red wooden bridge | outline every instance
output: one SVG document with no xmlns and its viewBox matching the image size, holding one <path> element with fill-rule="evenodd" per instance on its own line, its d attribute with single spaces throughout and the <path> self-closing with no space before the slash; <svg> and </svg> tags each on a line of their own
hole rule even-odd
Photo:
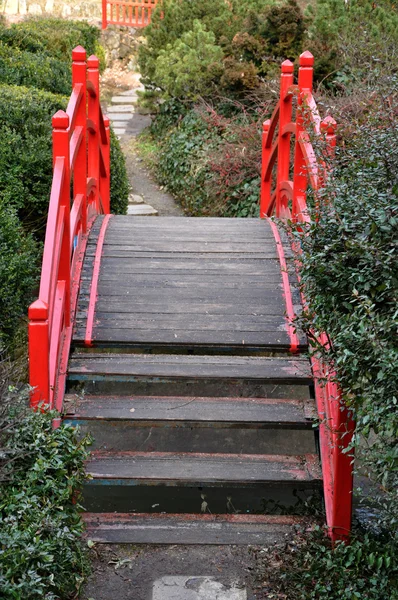
<svg viewBox="0 0 398 600">
<path fill-rule="evenodd" d="M 98 60 L 79 47 L 73 51 L 73 89 L 67 109 L 53 116 L 54 168 L 39 298 L 29 309 L 29 346 L 32 407 L 55 407 L 65 419 L 94 434 L 95 446 L 87 468 L 92 477 L 83 490 L 90 536 L 99 541 L 170 543 L 263 543 L 280 539 L 302 512 L 302 502 L 323 491 L 328 529 L 333 539 L 349 537 L 352 497 L 352 459 L 343 451 L 350 441 L 353 427 L 331 375 L 319 360 L 306 357 L 307 339 L 291 324 L 305 299 L 299 294 L 294 251 L 274 216 L 282 220 L 307 221 L 306 196 L 308 181 L 318 191 L 328 177 L 325 165 L 318 162 L 310 139 L 324 138 L 331 154 L 335 144 L 335 122 L 329 117 L 321 121 L 312 93 L 313 57 L 307 52 L 301 55 L 298 82 L 294 85 L 293 64 L 286 60 L 282 65 L 280 99 L 270 120 L 264 123 L 260 219 L 174 218 L 142 218 L 110 215 L 109 123 L 99 104 Z M 312 427 L 317 415 L 320 421 L 319 429 Z"/>
</svg>

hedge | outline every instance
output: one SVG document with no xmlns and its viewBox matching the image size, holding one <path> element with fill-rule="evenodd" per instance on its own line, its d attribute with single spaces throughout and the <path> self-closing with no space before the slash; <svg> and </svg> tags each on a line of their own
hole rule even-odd
<svg viewBox="0 0 398 600">
<path fill-rule="evenodd" d="M 0 85 L 0 133 L 2 140 L 0 147 L 0 193 L 6 205 L 14 207 L 25 224 L 36 231 L 43 230 L 46 220 L 52 176 L 52 158 L 51 117 L 58 109 L 65 109 L 68 99 L 62 96 L 31 88 Z M 129 187 L 125 164 L 118 139 L 112 134 L 111 147 L 111 210 L 118 214 L 126 213 Z"/>
<path fill-rule="evenodd" d="M 55 18 L 36 18 L 27 19 L 8 28 L 0 25 L 0 41 L 7 46 L 28 52 L 45 54 L 67 63 L 71 63 L 71 54 L 74 47 L 81 45 L 87 50 L 87 56 L 103 51 L 99 46 L 100 30 L 96 27 L 80 21 L 71 21 Z"/>
<path fill-rule="evenodd" d="M 32 235 L 24 231 L 14 209 L 6 206 L 0 201 L 0 304 L 1 308 L 0 315 L 0 355 L 12 341 L 17 331 L 21 316 L 26 313 L 26 307 L 33 298 L 33 293 L 38 282 L 39 248 Z"/>
<path fill-rule="evenodd" d="M 16 48 L 10 47 L 0 42 L 0 83 L 4 83 L 14 85 L 22 85 L 34 87 L 55 93 L 64 94 L 68 94 L 71 87 L 71 71 L 70 66 L 63 61 L 41 54 L 37 54 Z"/>
</svg>

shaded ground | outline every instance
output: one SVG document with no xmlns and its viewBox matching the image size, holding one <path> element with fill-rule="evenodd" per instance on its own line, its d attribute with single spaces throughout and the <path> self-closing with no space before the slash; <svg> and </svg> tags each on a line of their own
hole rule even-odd
<svg viewBox="0 0 398 600">
<path fill-rule="evenodd" d="M 247 600 L 264 600 L 268 598 L 278 599 L 278 595 L 272 595 L 265 589 L 260 590 L 256 581 L 256 567 L 258 556 L 267 557 L 268 551 L 256 547 L 234 546 L 120 546 L 97 546 L 93 552 L 93 573 L 81 597 L 82 600 L 151 600 L 154 581 L 166 575 L 212 576 L 226 587 L 245 587 L 247 592 Z"/>
</svg>

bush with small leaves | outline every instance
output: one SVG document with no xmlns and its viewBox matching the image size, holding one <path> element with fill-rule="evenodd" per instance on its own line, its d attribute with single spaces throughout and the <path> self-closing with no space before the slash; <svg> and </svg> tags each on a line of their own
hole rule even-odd
<svg viewBox="0 0 398 600">
<path fill-rule="evenodd" d="M 78 441 L 74 429 L 66 424 L 54 430 L 52 421 L 56 414 L 27 411 L 25 407 L 29 393 L 27 387 L 9 387 L 0 400 L 0 445 L 2 456 L 0 467 L 0 478 L 2 489 L 0 504 L 0 597 L 5 600 L 40 600 L 44 598 L 51 600 L 75 597 L 89 569 L 87 554 L 81 539 L 83 525 L 80 514 L 81 510 L 77 497 L 85 478 L 84 461 L 88 456 L 87 447 L 91 441 L 86 437 Z"/>
</svg>

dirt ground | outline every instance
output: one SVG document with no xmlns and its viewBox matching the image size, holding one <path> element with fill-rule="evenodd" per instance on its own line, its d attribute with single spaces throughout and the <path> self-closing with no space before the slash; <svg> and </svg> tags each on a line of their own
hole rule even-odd
<svg viewBox="0 0 398 600">
<path fill-rule="evenodd" d="M 154 546 L 150 545 L 140 546 L 121 545 L 111 546 L 98 545 L 92 550 L 93 562 L 93 572 L 81 595 L 81 600 L 151 600 L 153 583 L 158 579 L 166 575 L 213 576 L 227 588 L 233 586 L 246 588 L 247 600 L 261 600 L 283 598 L 273 593 L 265 583 L 258 579 L 258 563 L 268 556 L 269 550 L 257 547 L 237 546 Z"/>
</svg>

